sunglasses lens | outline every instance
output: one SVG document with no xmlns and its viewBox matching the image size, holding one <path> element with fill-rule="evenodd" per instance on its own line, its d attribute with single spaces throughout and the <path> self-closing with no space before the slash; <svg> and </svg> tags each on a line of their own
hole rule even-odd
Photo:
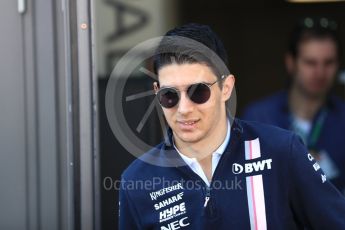
<svg viewBox="0 0 345 230">
<path fill-rule="evenodd" d="M 157 97 L 158 95 L 158 99 L 161 105 L 166 108 L 171 108 L 175 106 L 178 102 L 179 100 L 179 96 L 177 91 L 173 89 L 171 89 L 165 88 L 167 89 L 162 89 L 158 92 Z"/>
<path fill-rule="evenodd" d="M 195 103 L 200 104 L 207 102 L 210 97 L 210 89 L 207 85 L 202 83 L 198 83 L 198 84 L 191 85 L 188 89 L 188 92 L 187 90 L 190 99 Z"/>
</svg>

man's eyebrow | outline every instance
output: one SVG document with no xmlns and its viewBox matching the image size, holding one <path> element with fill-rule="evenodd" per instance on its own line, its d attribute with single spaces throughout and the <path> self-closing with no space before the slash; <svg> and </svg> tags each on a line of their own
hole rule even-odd
<svg viewBox="0 0 345 230">
<path fill-rule="evenodd" d="M 173 88 L 178 89 L 180 87 L 184 88 L 192 85 L 202 83 L 206 84 L 210 84 L 210 82 L 204 81 L 197 81 L 199 82 L 189 83 L 191 84 L 186 84 L 178 86 L 174 85 L 162 85 L 158 84 L 159 88 Z"/>
</svg>

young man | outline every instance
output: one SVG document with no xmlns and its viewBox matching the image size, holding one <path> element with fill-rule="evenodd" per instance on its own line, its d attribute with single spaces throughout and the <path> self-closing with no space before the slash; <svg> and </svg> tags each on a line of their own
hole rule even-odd
<svg viewBox="0 0 345 230">
<path fill-rule="evenodd" d="M 345 104 L 331 93 L 331 88 L 335 80 L 339 65 L 340 47 L 339 41 L 336 32 L 336 23 L 325 18 L 318 19 L 306 18 L 297 25 L 291 35 L 288 54 L 286 56 L 286 66 L 288 71 L 291 76 L 290 83 L 288 90 L 281 92 L 250 105 L 245 111 L 243 118 L 246 120 L 251 120 L 271 124 L 286 129 L 290 129 L 300 136 L 308 147 L 309 151 L 318 162 L 327 176 L 339 190 L 345 193 L 345 149 L 343 146 L 345 140 L 344 136 L 345 124 Z"/>
<path fill-rule="evenodd" d="M 345 229 L 345 200 L 341 195 L 329 182 L 318 165 L 294 133 L 271 126 L 238 120 L 228 116 L 225 103 L 229 98 L 234 86 L 234 76 L 217 64 L 216 58 L 227 62 L 225 51 L 221 42 L 208 26 L 196 24 L 190 24 L 168 31 L 155 56 L 155 69 L 158 75 L 159 84 L 154 84 L 158 100 L 162 107 L 166 120 L 170 127 L 168 139 L 132 163 L 122 175 L 122 184 L 120 192 L 120 229 L 215 229 L 220 230 L 227 229 Z M 203 46 L 207 47 L 219 56 L 204 55 Z M 179 43 L 181 37 L 188 38 L 187 42 L 193 39 L 197 45 Z"/>
</svg>

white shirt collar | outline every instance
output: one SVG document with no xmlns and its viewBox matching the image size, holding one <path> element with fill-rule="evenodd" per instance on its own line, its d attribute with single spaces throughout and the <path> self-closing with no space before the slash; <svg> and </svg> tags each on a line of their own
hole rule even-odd
<svg viewBox="0 0 345 230">
<path fill-rule="evenodd" d="M 227 120 L 227 133 L 225 138 L 223 142 L 214 152 L 215 153 L 221 155 L 223 154 L 227 146 L 230 139 L 230 122 L 231 121 Z"/>
</svg>

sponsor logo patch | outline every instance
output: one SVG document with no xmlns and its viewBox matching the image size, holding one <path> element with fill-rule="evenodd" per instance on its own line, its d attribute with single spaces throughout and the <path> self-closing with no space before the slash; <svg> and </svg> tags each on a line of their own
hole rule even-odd
<svg viewBox="0 0 345 230">
<path fill-rule="evenodd" d="M 162 226 L 161 225 L 161 230 L 176 230 L 187 226 L 191 224 L 188 221 L 188 217 L 184 217 L 179 220 L 177 220 L 166 225 Z"/>
<path fill-rule="evenodd" d="M 159 213 L 159 222 L 163 222 L 171 219 L 178 216 L 185 214 L 186 212 L 185 202 L 183 202 L 179 204 L 171 207 L 164 210 Z"/>
<path fill-rule="evenodd" d="M 158 203 L 154 204 L 155 211 L 156 210 L 158 210 L 166 206 L 176 202 L 182 199 L 183 195 L 183 192 L 179 193 L 178 194 L 168 198 Z"/>
<path fill-rule="evenodd" d="M 178 184 L 168 187 L 160 189 L 161 190 L 155 191 L 150 193 L 151 200 L 157 200 L 157 198 L 171 192 L 179 189 L 183 189 L 183 187 L 181 183 L 178 183 Z"/>
<path fill-rule="evenodd" d="M 258 172 L 265 170 L 270 170 L 272 167 L 272 159 L 265 159 L 267 160 L 255 161 L 257 162 L 246 163 L 243 165 L 236 163 L 235 162 L 232 166 L 232 172 L 235 174 L 247 173 Z"/>
</svg>

